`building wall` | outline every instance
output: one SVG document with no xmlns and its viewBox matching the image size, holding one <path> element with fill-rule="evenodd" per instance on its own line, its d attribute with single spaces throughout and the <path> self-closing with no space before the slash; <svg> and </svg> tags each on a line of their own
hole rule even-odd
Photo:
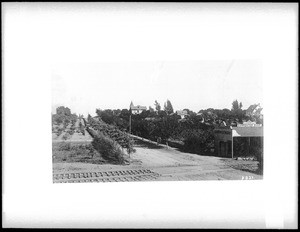
<svg viewBox="0 0 300 232">
<path fill-rule="evenodd" d="M 142 111 L 143 110 L 132 110 L 132 114 L 140 114 Z"/>
<path fill-rule="evenodd" d="M 132 114 L 140 114 L 141 113 L 145 110 L 147 109 L 133 109 L 131 110 Z"/>
<path fill-rule="evenodd" d="M 217 156 L 224 157 L 232 157 L 232 144 L 232 133 L 231 129 L 216 129 L 214 130 L 215 144 L 215 153 Z"/>
<path fill-rule="evenodd" d="M 250 138 L 260 137 L 263 138 L 263 127 L 261 126 L 248 126 L 244 127 L 233 127 L 232 129 L 228 128 L 218 128 L 214 130 L 215 144 L 215 152 L 217 156 L 226 157 L 232 157 L 232 140 L 233 138 L 244 138 L 249 140 L 247 151 L 246 153 L 249 153 L 250 147 Z M 234 156 L 236 156 L 236 149 L 233 153 Z M 236 146 L 234 144 L 234 148 L 236 148 Z M 236 139 L 235 139 L 235 143 L 236 143 Z"/>
</svg>

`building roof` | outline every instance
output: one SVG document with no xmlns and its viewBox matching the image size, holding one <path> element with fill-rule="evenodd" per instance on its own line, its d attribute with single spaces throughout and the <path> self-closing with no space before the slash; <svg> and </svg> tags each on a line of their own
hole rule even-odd
<svg viewBox="0 0 300 232">
<path fill-rule="evenodd" d="M 232 136 L 235 137 L 262 137 L 263 135 L 263 127 L 233 127 L 232 130 Z"/>
<path fill-rule="evenodd" d="M 138 105 L 136 106 L 131 106 L 131 108 L 129 109 L 134 110 L 147 110 L 147 107 L 146 106 L 142 106 Z"/>
<path fill-rule="evenodd" d="M 214 130 L 215 134 L 219 133 L 223 134 L 224 132 L 225 134 L 232 133 L 232 137 L 263 137 L 263 127 L 231 127 L 227 126 L 225 127 L 219 127 Z"/>
<path fill-rule="evenodd" d="M 263 124 L 258 124 L 255 122 L 253 122 L 249 120 L 248 121 L 241 123 L 243 124 L 237 123 L 237 127 L 261 127 L 262 125 Z"/>
<path fill-rule="evenodd" d="M 175 112 L 179 115 L 187 115 L 188 114 L 186 110 L 178 110 Z"/>
<path fill-rule="evenodd" d="M 130 105 L 130 109 L 133 110 L 147 110 L 147 107 L 145 106 L 139 106 L 141 105 L 134 106 L 133 102 L 131 101 Z"/>
</svg>

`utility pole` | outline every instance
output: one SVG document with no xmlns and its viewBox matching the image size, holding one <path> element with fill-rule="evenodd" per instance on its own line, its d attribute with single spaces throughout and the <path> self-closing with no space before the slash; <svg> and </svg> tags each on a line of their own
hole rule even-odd
<svg viewBox="0 0 300 232">
<path fill-rule="evenodd" d="M 131 114 L 130 112 L 129 121 L 129 134 L 131 134 Z"/>
<path fill-rule="evenodd" d="M 232 149 L 231 147 L 232 155 L 232 160 L 234 157 L 233 151 L 234 153 L 233 146 L 234 146 L 233 139 L 234 137 L 232 135 L 231 145 Z"/>
<path fill-rule="evenodd" d="M 233 139 L 234 139 L 232 127 L 230 125 L 231 131 L 231 146 L 232 158 L 233 160 L 234 155 L 234 151 L 233 146 L 234 148 L 234 145 L 233 141 L 234 143 Z"/>
<path fill-rule="evenodd" d="M 129 134 L 131 134 L 131 120 L 132 122 L 131 118 L 132 112 L 132 107 L 134 106 L 132 100 L 130 106 L 129 111 L 129 115 L 130 113 L 129 118 Z"/>
<path fill-rule="evenodd" d="M 130 108 L 129 122 L 129 137 L 131 134 L 131 110 Z M 130 151 L 129 153 L 129 160 L 130 158 Z M 130 137 L 130 139 L 131 139 L 131 138 Z"/>
</svg>

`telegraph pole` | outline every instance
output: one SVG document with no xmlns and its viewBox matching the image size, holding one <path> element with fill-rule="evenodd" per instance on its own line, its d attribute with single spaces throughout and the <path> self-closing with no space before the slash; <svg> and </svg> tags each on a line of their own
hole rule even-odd
<svg viewBox="0 0 300 232">
<path fill-rule="evenodd" d="M 129 137 L 131 134 L 131 107 L 130 109 L 129 122 Z M 130 157 L 130 151 L 129 153 L 129 159 Z M 130 139 L 131 139 L 131 138 L 130 137 Z"/>
<path fill-rule="evenodd" d="M 232 158 L 233 160 L 234 156 L 233 152 L 234 152 L 233 148 L 234 144 L 233 141 L 234 137 L 232 136 L 231 144 Z"/>
<path fill-rule="evenodd" d="M 130 106 L 129 111 L 129 115 L 130 113 L 129 118 L 129 134 L 131 134 L 131 120 L 132 122 L 131 118 L 132 112 L 132 107 L 134 106 L 132 100 Z"/>
<path fill-rule="evenodd" d="M 129 134 L 131 134 L 131 113 L 130 111 L 129 122 Z"/>
</svg>

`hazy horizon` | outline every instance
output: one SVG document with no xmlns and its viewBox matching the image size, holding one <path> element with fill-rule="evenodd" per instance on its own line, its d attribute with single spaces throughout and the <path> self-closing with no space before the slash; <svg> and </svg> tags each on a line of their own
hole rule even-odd
<svg viewBox="0 0 300 232">
<path fill-rule="evenodd" d="M 52 113 L 54 113 L 57 106 L 65 106 L 70 108 L 72 113 L 87 115 L 88 114 L 95 115 L 96 108 L 105 109 L 128 109 L 131 101 L 136 105 L 148 106 L 154 107 L 155 99 L 159 102 L 162 108 L 168 98 L 171 102 L 175 111 L 187 108 L 197 113 L 201 109 L 213 108 L 218 109 L 231 109 L 232 103 L 236 99 L 243 104 L 243 109 L 247 109 L 251 104 L 260 103 L 263 107 L 262 90 L 262 63 L 256 60 L 208 60 L 206 61 L 182 61 L 130 62 L 85 63 L 78 63 L 60 64 L 55 66 L 52 71 Z"/>
</svg>

